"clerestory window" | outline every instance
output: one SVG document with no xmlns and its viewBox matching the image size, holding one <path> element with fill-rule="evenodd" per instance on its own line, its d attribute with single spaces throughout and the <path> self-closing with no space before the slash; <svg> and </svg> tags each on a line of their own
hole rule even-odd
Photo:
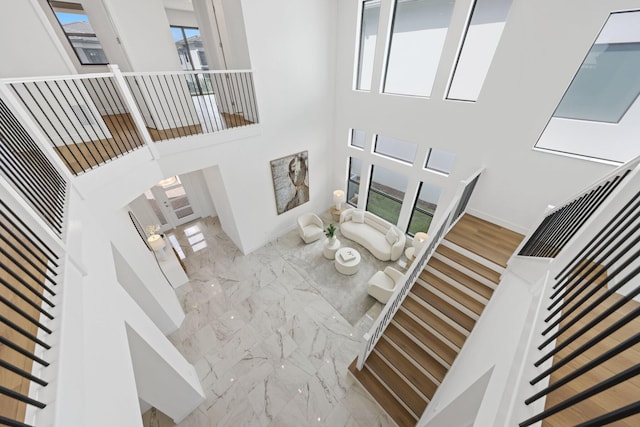
<svg viewBox="0 0 640 427">
<path fill-rule="evenodd" d="M 64 32 L 77 57 L 82 65 L 105 65 L 109 63 L 106 55 L 85 12 L 80 4 L 60 1 L 49 1 L 49 4 Z"/>
</svg>

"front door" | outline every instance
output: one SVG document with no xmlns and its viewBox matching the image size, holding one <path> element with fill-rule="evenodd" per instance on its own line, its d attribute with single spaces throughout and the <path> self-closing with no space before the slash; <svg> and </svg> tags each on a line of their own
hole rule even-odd
<svg viewBox="0 0 640 427">
<path fill-rule="evenodd" d="M 200 217 L 195 212 L 190 200 L 178 175 L 161 181 L 156 185 L 144 193 L 156 215 L 161 227 L 160 231 L 164 232 L 194 220 Z"/>
</svg>

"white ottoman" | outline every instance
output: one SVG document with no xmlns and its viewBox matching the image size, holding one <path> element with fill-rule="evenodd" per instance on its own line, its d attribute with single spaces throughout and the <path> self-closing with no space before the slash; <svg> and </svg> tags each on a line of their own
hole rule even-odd
<svg viewBox="0 0 640 427">
<path fill-rule="evenodd" d="M 325 258 L 330 259 L 330 260 L 335 259 L 335 255 L 338 250 L 340 247 L 340 241 L 336 238 L 332 239 L 327 239 L 324 244 L 323 254 Z"/>
<path fill-rule="evenodd" d="M 361 259 L 359 252 L 352 248 L 347 247 L 338 249 L 335 255 L 335 266 L 336 270 L 342 274 L 347 275 L 351 275 L 355 274 L 358 270 Z"/>
</svg>

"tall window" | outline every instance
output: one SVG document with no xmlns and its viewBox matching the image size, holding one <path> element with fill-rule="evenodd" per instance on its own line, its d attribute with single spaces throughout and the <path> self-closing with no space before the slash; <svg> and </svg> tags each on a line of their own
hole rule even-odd
<svg viewBox="0 0 640 427">
<path fill-rule="evenodd" d="M 480 92 L 502 34 L 507 16 L 513 0 L 476 0 L 474 5 L 472 14 L 457 61 L 447 97 L 449 99 L 469 101 L 476 101 Z"/>
<path fill-rule="evenodd" d="M 433 215 L 437 207 L 437 203 L 441 194 L 441 189 L 438 187 L 427 183 L 421 182 L 416 201 L 412 212 L 407 231 L 408 234 L 412 236 L 421 231 L 423 232 L 427 232 L 433 217 Z"/>
<path fill-rule="evenodd" d="M 359 148 L 364 149 L 365 143 L 365 132 L 361 130 L 353 129 L 352 129 L 350 145 Z"/>
<path fill-rule="evenodd" d="M 82 65 L 104 65 L 108 64 L 108 60 L 86 14 L 80 4 L 58 1 L 48 1 L 67 38 Z"/>
<path fill-rule="evenodd" d="M 384 88 L 385 93 L 424 96 L 430 96 L 453 9 L 454 0 L 396 0 L 393 23 L 393 30 L 388 58 Z"/>
<path fill-rule="evenodd" d="M 623 163 L 638 155 L 637 127 L 640 122 L 640 102 L 638 102 L 640 91 L 640 11 L 612 13 L 586 56 L 536 144 L 536 148 L 554 152 L 563 155 L 567 153 L 593 159 L 599 159 Z"/>
<path fill-rule="evenodd" d="M 360 159 L 352 157 L 350 157 L 349 170 L 349 175 L 347 187 L 347 203 L 353 206 L 357 206 L 358 202 L 358 196 L 360 184 L 362 167 L 362 163 Z"/>
<path fill-rule="evenodd" d="M 194 27 L 171 26 L 171 33 L 175 44 L 182 69 L 186 71 L 209 70 L 205 54 L 199 29 Z M 205 93 L 212 93 L 213 87 L 209 74 L 196 74 L 195 77 L 187 78 L 187 84 L 192 95 L 201 95 Z"/>
<path fill-rule="evenodd" d="M 417 144 L 380 135 L 376 135 L 375 152 L 382 155 L 411 164 L 414 162 L 417 149 Z"/>
<path fill-rule="evenodd" d="M 368 194 L 366 210 L 371 212 L 385 219 L 393 224 L 397 224 L 400 211 L 406 190 L 408 181 L 407 177 L 403 175 L 379 166 L 372 167 L 372 176 Z"/>
<path fill-rule="evenodd" d="M 571 84 L 564 95 L 553 116 L 570 119 L 617 123 L 635 100 L 640 92 L 640 42 L 610 43 L 596 43 L 592 47 Z"/>
<path fill-rule="evenodd" d="M 373 71 L 373 67 L 380 10 L 380 0 L 368 0 L 363 2 L 360 26 L 360 38 L 356 78 L 356 89 L 369 91 L 371 88 L 371 82 Z"/>
<path fill-rule="evenodd" d="M 455 154 L 443 150 L 435 149 L 430 149 L 425 166 L 425 168 L 431 170 L 445 174 L 450 174 L 452 170 L 455 159 Z"/>
</svg>

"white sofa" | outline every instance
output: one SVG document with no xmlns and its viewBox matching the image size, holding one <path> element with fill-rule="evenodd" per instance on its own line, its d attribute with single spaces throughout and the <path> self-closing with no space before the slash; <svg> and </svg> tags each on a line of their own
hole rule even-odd
<svg viewBox="0 0 640 427">
<path fill-rule="evenodd" d="M 360 210 L 354 208 L 350 208 L 342 212 L 340 216 L 340 231 L 342 235 L 360 244 L 370 251 L 377 259 L 384 261 L 396 261 L 402 254 L 404 249 L 406 238 L 404 233 L 397 227 L 385 220 L 369 212 Z M 359 222 L 360 216 L 362 216 L 363 221 Z"/>
</svg>

